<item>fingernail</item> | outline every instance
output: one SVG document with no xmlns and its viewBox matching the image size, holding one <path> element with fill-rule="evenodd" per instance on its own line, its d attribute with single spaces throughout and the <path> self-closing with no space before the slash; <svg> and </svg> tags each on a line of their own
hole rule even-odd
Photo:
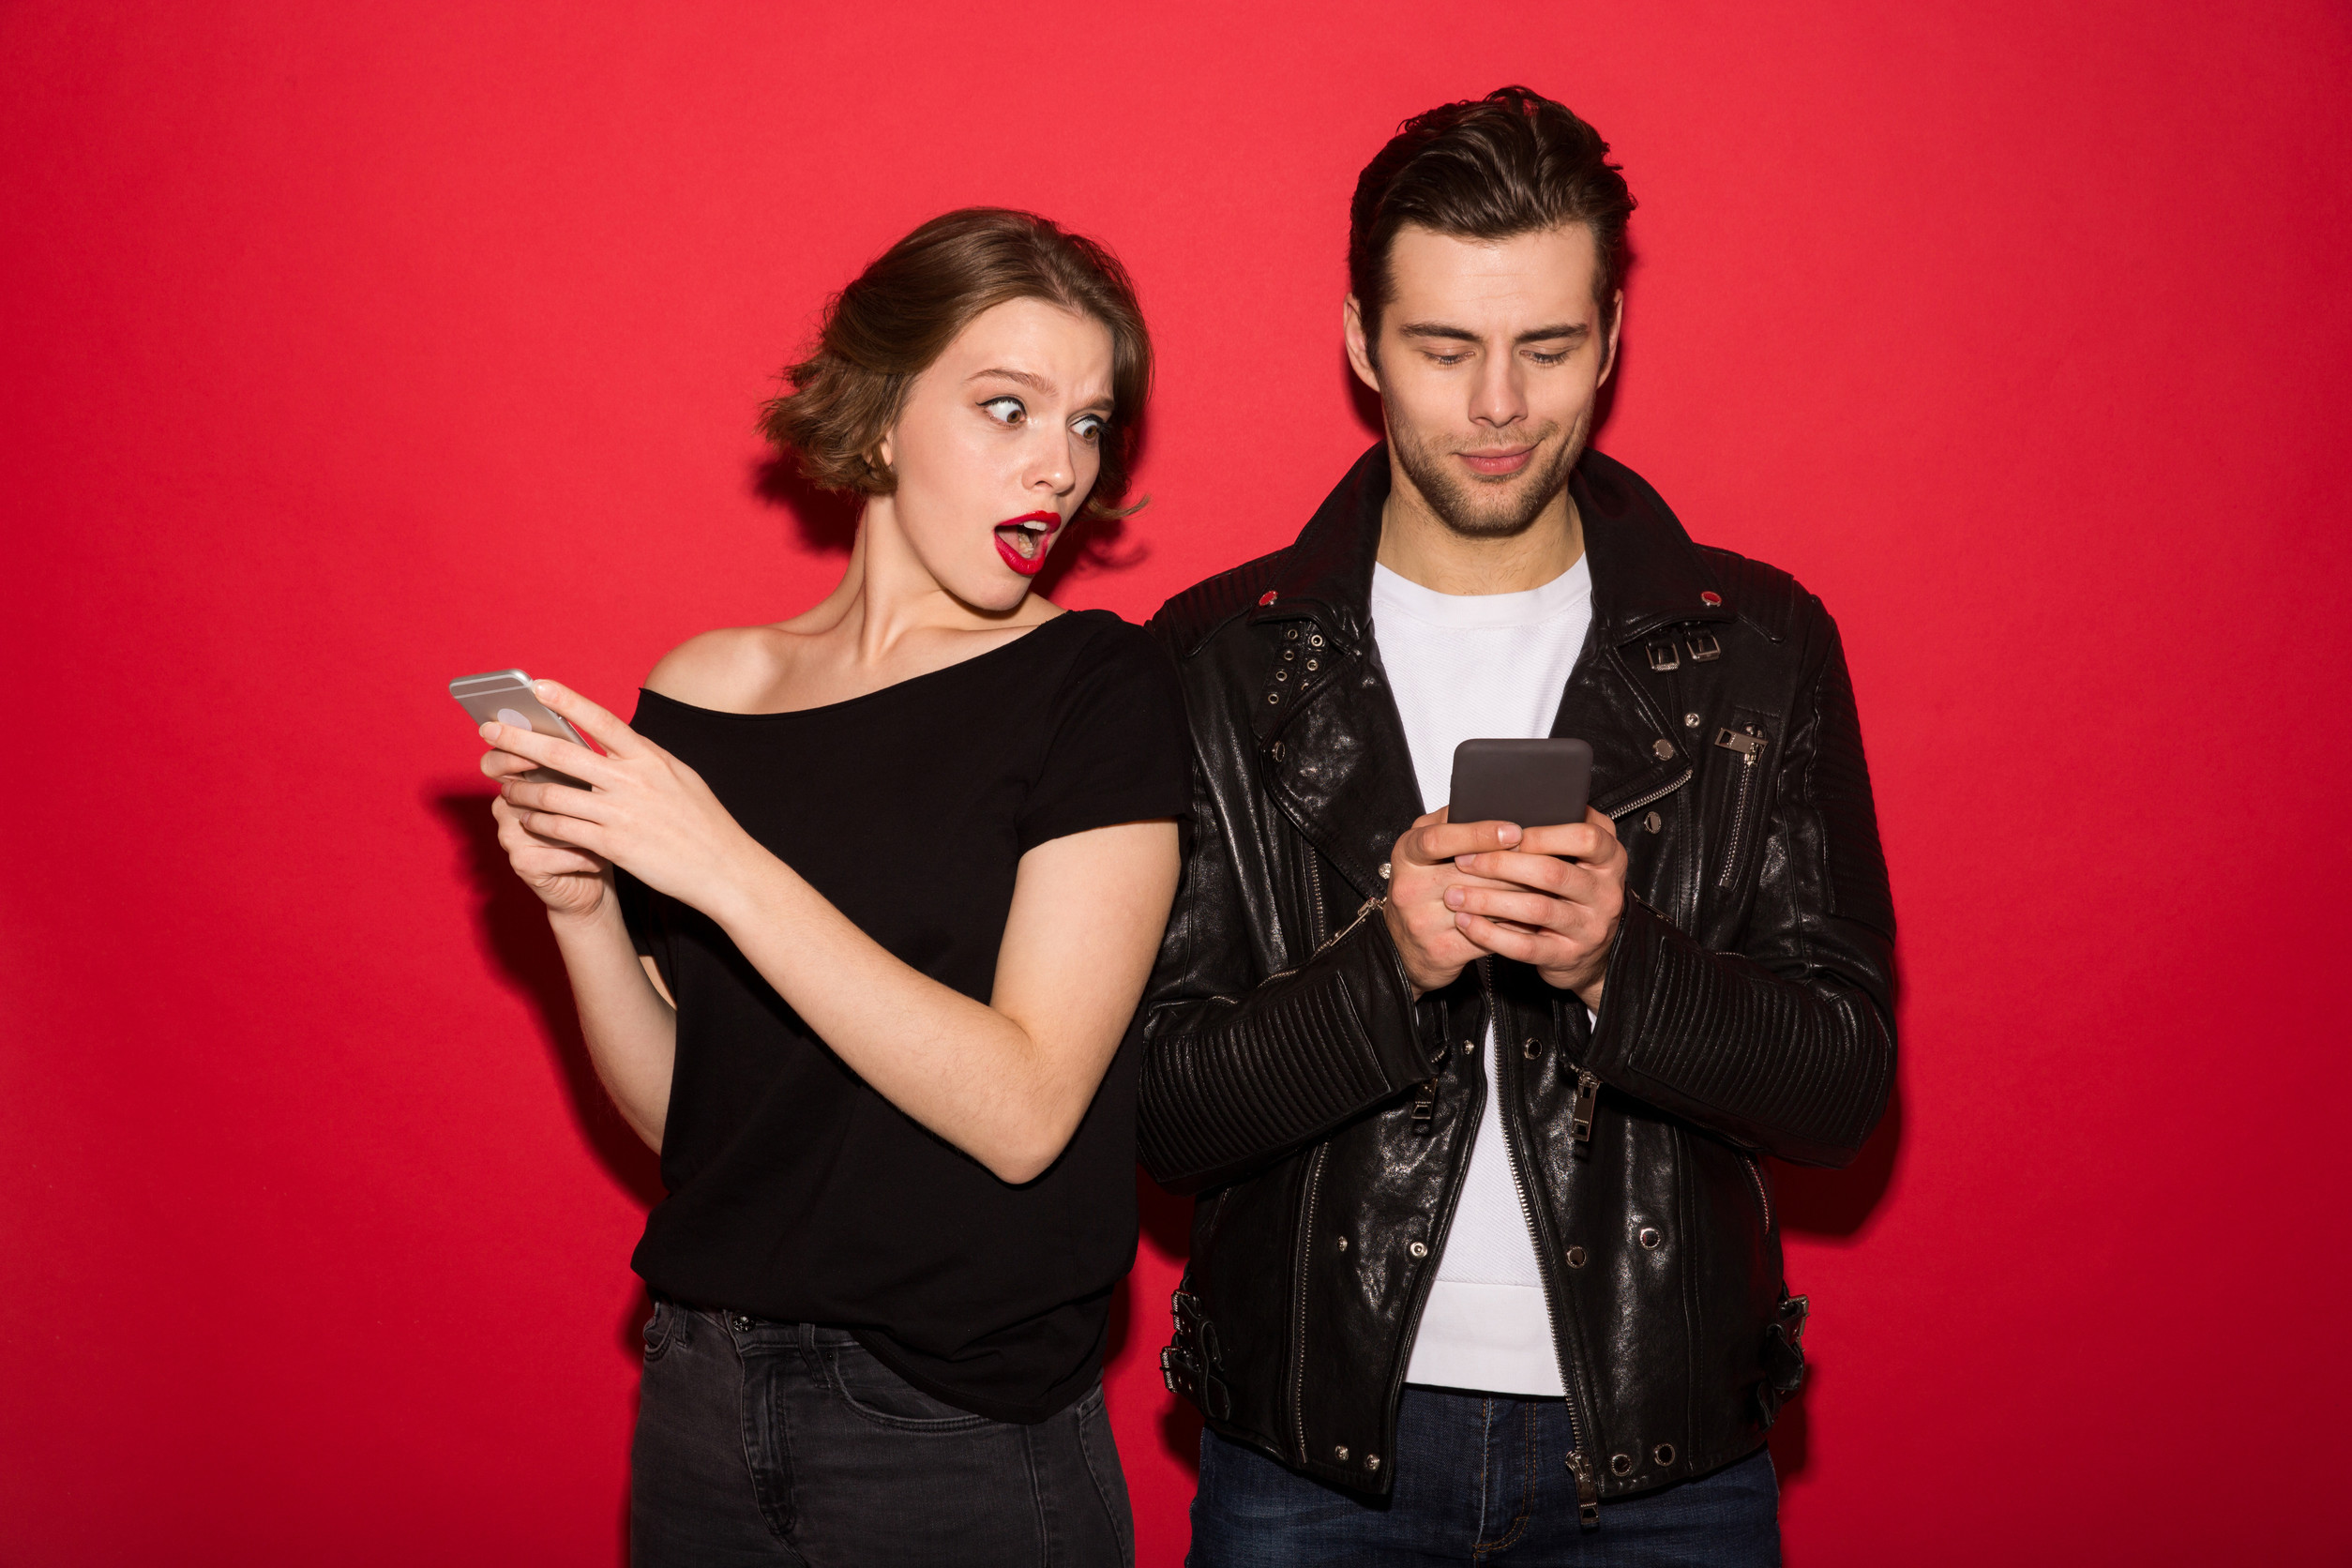
<svg viewBox="0 0 2352 1568">
<path fill-rule="evenodd" d="M 482 722 L 477 732 L 483 740 L 492 738 L 498 727 L 497 722 L 493 720 Z"/>
<path fill-rule="evenodd" d="M 552 684 L 544 680 L 535 680 L 533 684 L 533 689 L 535 694 L 543 700 L 551 695 L 553 690 Z"/>
<path fill-rule="evenodd" d="M 1443 897 L 1449 908 L 1460 909 L 1467 898 L 1464 891 L 1459 888 L 1449 888 Z"/>
<path fill-rule="evenodd" d="M 1505 823 L 1500 827 L 1499 835 L 1500 841 L 1506 844 L 1515 843 L 1521 837 L 1522 829 L 1516 824 Z"/>
</svg>

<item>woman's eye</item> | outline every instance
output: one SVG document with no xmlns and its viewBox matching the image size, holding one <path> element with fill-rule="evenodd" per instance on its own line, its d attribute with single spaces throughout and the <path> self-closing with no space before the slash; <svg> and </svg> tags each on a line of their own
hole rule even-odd
<svg viewBox="0 0 2352 1568">
<path fill-rule="evenodd" d="M 1097 442 L 1107 428 L 1106 423 L 1100 416 L 1087 415 L 1075 422 L 1074 429 L 1081 438 L 1091 443 Z"/>
<path fill-rule="evenodd" d="M 1025 407 L 1019 399 L 1008 395 L 988 400 L 980 405 L 993 419 L 1008 425 L 1020 423 L 1025 415 Z"/>
</svg>

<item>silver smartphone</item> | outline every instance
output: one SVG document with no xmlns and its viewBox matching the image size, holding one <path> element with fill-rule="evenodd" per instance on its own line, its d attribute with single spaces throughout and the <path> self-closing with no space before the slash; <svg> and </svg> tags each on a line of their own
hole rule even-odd
<svg viewBox="0 0 2352 1568">
<path fill-rule="evenodd" d="M 494 720 L 583 746 L 583 739 L 565 719 L 540 702 L 531 691 L 531 678 L 519 668 L 456 679 L 449 683 L 449 694 L 479 723 Z M 546 767 L 539 767 L 519 776 L 534 782 L 552 782 L 583 789 L 592 788 L 583 781 Z"/>
</svg>

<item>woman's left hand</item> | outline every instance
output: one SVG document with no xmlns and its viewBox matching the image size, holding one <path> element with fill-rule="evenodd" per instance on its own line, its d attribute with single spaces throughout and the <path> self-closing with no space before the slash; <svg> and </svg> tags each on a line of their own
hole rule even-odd
<svg viewBox="0 0 2352 1568">
<path fill-rule="evenodd" d="M 528 831 L 575 847 L 624 867 L 651 887 L 715 917 L 746 856 L 764 852 L 730 815 L 696 772 L 598 705 L 555 682 L 533 682 L 534 695 L 601 747 L 602 756 L 566 740 L 492 721 L 481 726 L 481 737 L 495 748 L 483 761 L 484 773 L 503 780 L 501 793 Z M 592 791 L 513 776 L 535 766 L 550 768 L 593 785 Z"/>
</svg>

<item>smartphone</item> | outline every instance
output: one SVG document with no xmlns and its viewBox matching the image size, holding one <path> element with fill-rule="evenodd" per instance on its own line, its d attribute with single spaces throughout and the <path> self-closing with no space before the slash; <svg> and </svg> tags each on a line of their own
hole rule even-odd
<svg viewBox="0 0 2352 1568">
<path fill-rule="evenodd" d="M 532 692 L 530 676 L 517 669 L 459 678 L 449 683 L 449 694 L 479 723 L 495 720 L 541 734 L 550 734 L 580 746 L 586 743 L 567 721 L 539 701 Z M 592 788 L 580 779 L 541 766 L 518 776 L 530 781 L 557 783 L 583 789 Z"/>
<path fill-rule="evenodd" d="M 1594 756 L 1589 743 L 1576 739 L 1487 739 L 1464 740 L 1455 750 L 1448 821 L 1455 823 L 1493 820 L 1510 822 L 1524 827 L 1579 823 L 1585 820 Z"/>
</svg>

